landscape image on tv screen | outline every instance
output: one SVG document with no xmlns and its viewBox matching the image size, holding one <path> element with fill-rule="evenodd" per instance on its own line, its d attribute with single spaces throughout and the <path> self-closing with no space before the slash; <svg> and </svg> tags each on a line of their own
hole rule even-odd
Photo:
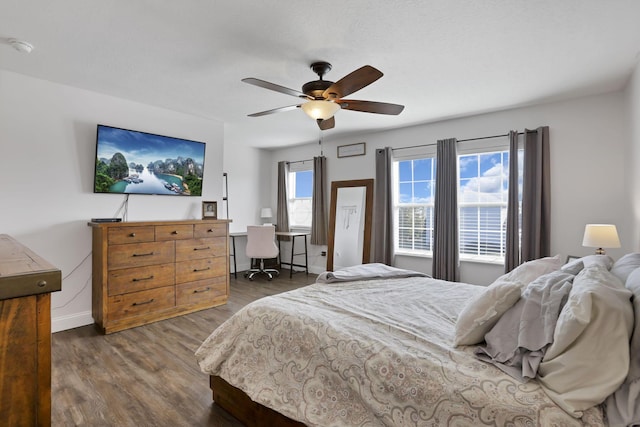
<svg viewBox="0 0 640 427">
<path fill-rule="evenodd" d="M 94 193 L 144 194 L 188 196 L 201 196 L 205 149 L 205 143 L 101 125 L 97 125 L 96 162 L 94 182 Z"/>
</svg>

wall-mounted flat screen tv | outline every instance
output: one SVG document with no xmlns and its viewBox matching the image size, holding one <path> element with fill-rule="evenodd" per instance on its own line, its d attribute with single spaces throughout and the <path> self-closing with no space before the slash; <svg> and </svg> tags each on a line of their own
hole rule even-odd
<svg viewBox="0 0 640 427">
<path fill-rule="evenodd" d="M 189 140 L 118 128 L 99 124 L 97 128 L 96 149 L 96 162 L 94 178 L 94 193 L 171 195 L 176 196 L 201 196 L 206 143 Z"/>
</svg>

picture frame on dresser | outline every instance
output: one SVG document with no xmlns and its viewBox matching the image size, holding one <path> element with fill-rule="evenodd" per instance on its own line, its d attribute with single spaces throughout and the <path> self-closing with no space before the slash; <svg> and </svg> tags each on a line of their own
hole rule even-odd
<svg viewBox="0 0 640 427">
<path fill-rule="evenodd" d="M 203 201 L 202 204 L 202 218 L 205 219 L 217 219 L 217 202 L 215 201 Z"/>
</svg>

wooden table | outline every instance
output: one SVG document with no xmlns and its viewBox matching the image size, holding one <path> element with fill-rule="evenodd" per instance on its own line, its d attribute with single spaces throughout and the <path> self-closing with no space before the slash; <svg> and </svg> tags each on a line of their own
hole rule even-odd
<svg viewBox="0 0 640 427">
<path fill-rule="evenodd" d="M 51 332 L 50 293 L 61 290 L 61 271 L 8 235 L 2 234 L 0 238 L 0 417 L 0 424 L 11 426 L 51 426 Z"/>
</svg>

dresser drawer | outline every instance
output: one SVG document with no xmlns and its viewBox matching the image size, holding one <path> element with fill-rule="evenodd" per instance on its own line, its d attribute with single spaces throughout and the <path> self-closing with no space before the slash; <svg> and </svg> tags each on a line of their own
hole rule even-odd
<svg viewBox="0 0 640 427">
<path fill-rule="evenodd" d="M 169 241 L 187 239 L 193 239 L 193 225 L 188 225 L 170 225 L 156 226 L 155 237 L 156 235 L 156 241 Z"/>
<path fill-rule="evenodd" d="M 227 224 L 194 224 L 194 238 L 219 237 L 225 237 L 227 234 Z"/>
<path fill-rule="evenodd" d="M 175 285 L 175 265 L 174 263 L 149 266 L 110 270 L 108 277 L 108 295 L 112 296 L 120 294 L 135 292 L 143 290 Z"/>
<path fill-rule="evenodd" d="M 121 319 L 127 317 L 150 313 L 165 309 L 169 309 L 175 306 L 175 286 L 168 286 L 160 288 L 132 293 L 108 297 L 109 313 L 109 317 L 113 319 Z"/>
<path fill-rule="evenodd" d="M 176 262 L 190 260 L 208 258 L 226 255 L 226 249 L 227 241 L 226 237 L 217 237 L 213 238 L 204 238 L 180 241 L 176 241 Z"/>
<path fill-rule="evenodd" d="M 109 247 L 108 258 L 108 270 L 117 268 L 146 266 L 149 265 L 162 264 L 174 262 L 175 258 L 174 254 L 175 248 L 174 242 L 155 242 L 151 243 L 146 243 L 122 245 L 114 245 Z"/>
<path fill-rule="evenodd" d="M 226 277 L 216 277 L 216 278 L 181 284 L 176 287 L 176 306 L 187 305 L 208 304 L 214 299 L 227 296 L 227 292 Z"/>
<path fill-rule="evenodd" d="M 108 244 L 110 245 L 134 243 L 153 242 L 155 239 L 155 230 L 154 226 L 130 226 L 125 227 L 113 227 L 108 229 Z"/>
<path fill-rule="evenodd" d="M 227 272 L 227 257 L 217 257 L 213 258 L 201 259 L 178 262 L 176 264 L 176 283 L 184 283 L 221 276 L 226 276 Z"/>
</svg>

